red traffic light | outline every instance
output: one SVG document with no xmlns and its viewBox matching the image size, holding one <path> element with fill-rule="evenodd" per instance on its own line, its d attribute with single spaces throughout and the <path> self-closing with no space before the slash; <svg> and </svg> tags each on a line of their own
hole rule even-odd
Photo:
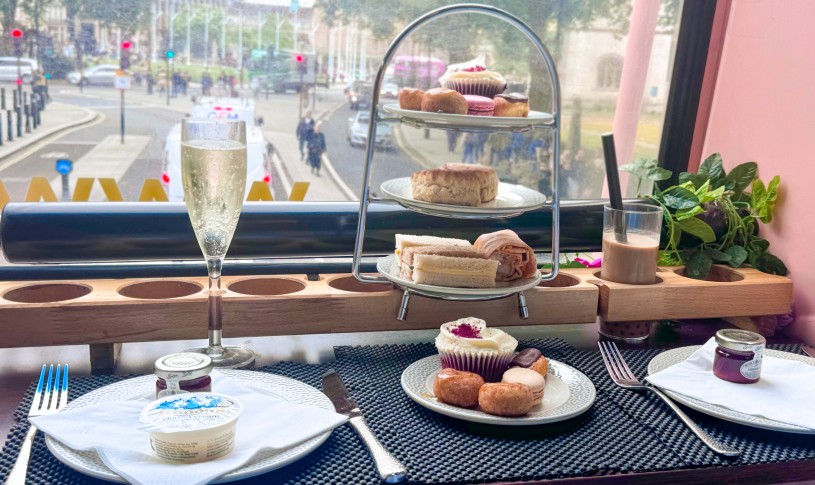
<svg viewBox="0 0 815 485">
<path fill-rule="evenodd" d="M 17 85 L 21 85 L 23 84 L 22 80 L 18 78 L 17 80 L 16 78 L 16 83 Z"/>
<path fill-rule="evenodd" d="M 129 41 L 123 41 L 121 45 L 121 48 L 126 50 L 131 48 L 132 47 L 132 43 Z"/>
<path fill-rule="evenodd" d="M 303 63 L 304 61 L 304 56 L 301 54 L 297 54 L 295 57 L 296 62 L 299 63 Z"/>
<path fill-rule="evenodd" d="M 11 36 L 14 38 L 22 38 L 23 36 L 23 31 L 19 29 L 13 29 L 11 33 Z"/>
</svg>

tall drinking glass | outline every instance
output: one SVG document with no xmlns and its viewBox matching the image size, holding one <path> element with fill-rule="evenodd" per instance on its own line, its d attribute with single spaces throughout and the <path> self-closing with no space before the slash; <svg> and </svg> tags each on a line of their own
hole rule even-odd
<svg viewBox="0 0 815 485">
<path fill-rule="evenodd" d="M 181 159 L 182 179 L 185 202 L 196 237 L 206 260 L 209 277 L 208 298 L 209 310 L 208 347 L 189 351 L 204 353 L 211 357 L 215 366 L 223 368 L 238 368 L 252 365 L 256 355 L 250 350 L 239 347 L 224 347 L 221 342 L 222 326 L 222 293 L 220 279 L 223 262 L 240 216 L 246 183 L 247 168 L 246 127 L 244 121 L 234 121 L 199 119 L 182 119 Z"/>
</svg>

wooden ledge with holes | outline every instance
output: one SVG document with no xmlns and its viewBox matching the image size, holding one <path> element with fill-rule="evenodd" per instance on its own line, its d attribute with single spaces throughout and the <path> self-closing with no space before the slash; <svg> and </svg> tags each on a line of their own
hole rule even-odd
<svg viewBox="0 0 815 485">
<path fill-rule="evenodd" d="M 313 282 L 304 275 L 277 276 L 224 277 L 224 337 L 245 337 L 427 329 L 437 328 L 441 323 L 465 316 L 478 316 L 497 326 L 567 324 L 594 324 L 598 315 L 608 321 L 625 321 L 750 316 L 784 314 L 789 311 L 792 295 L 792 280 L 746 268 L 715 267 L 706 282 L 683 277 L 683 268 L 660 268 L 654 285 L 626 285 L 601 280 L 599 269 L 562 269 L 556 279 L 525 292 L 530 319 L 519 319 L 516 298 L 475 302 L 454 302 L 415 297 L 407 321 L 396 320 L 403 291 L 386 284 L 362 284 L 349 274 L 323 275 Z M 0 282 L 0 317 L 4 335 L 0 348 L 90 344 L 92 367 L 98 370 L 115 366 L 116 345 L 124 343 L 205 338 L 207 317 L 206 278 L 151 279 L 20 282 Z"/>
</svg>

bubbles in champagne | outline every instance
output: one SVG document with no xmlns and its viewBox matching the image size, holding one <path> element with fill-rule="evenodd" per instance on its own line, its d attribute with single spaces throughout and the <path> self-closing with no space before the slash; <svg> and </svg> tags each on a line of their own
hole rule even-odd
<svg viewBox="0 0 815 485">
<path fill-rule="evenodd" d="M 182 178 L 185 200 L 191 222 L 200 246 L 206 257 L 224 257 L 230 244 L 240 215 L 246 183 L 246 146 L 240 142 L 221 140 L 196 140 L 183 142 L 181 146 Z"/>
</svg>

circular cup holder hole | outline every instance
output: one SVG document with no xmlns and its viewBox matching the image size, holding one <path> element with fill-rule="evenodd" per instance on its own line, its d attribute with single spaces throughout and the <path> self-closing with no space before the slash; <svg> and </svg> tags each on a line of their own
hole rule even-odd
<svg viewBox="0 0 815 485">
<path fill-rule="evenodd" d="M 610 281 L 608 280 L 604 280 L 601 276 L 601 271 L 599 270 L 595 272 L 594 271 L 593 276 L 601 280 L 606 281 Z M 655 280 L 653 284 L 659 284 L 663 282 L 663 281 L 659 276 L 655 276 Z M 647 284 L 645 285 L 635 285 L 638 286 L 647 286 Z"/>
<path fill-rule="evenodd" d="M 56 283 L 54 284 L 38 284 L 20 287 L 10 290 L 3 294 L 3 298 L 10 301 L 21 303 L 47 303 L 72 300 L 86 295 L 91 292 L 91 288 L 85 285 Z"/>
<path fill-rule="evenodd" d="M 703 281 L 716 282 L 720 282 L 724 283 L 741 281 L 745 278 L 741 273 L 719 266 L 713 266 L 708 276 Z M 689 278 L 686 273 L 685 268 L 677 268 L 675 273 L 686 278 Z"/>
<path fill-rule="evenodd" d="M 538 287 L 561 288 L 569 287 L 578 285 L 581 281 L 579 279 L 571 275 L 563 273 L 558 273 L 554 280 L 548 281 L 543 281 L 538 284 Z"/>
<path fill-rule="evenodd" d="M 192 295 L 200 292 L 203 288 L 200 284 L 188 281 L 165 281 L 158 280 L 154 281 L 150 281 L 134 283 L 123 287 L 118 290 L 119 294 L 128 298 L 157 300 L 166 299 L 178 298 Z"/>
<path fill-rule="evenodd" d="M 258 296 L 269 296 L 290 294 L 298 292 L 306 288 L 306 284 L 303 282 L 281 278 L 256 278 L 254 279 L 246 279 L 234 282 L 228 286 L 228 289 L 233 292 L 245 295 Z"/>
<path fill-rule="evenodd" d="M 370 293 L 387 292 L 393 290 L 392 286 L 384 284 L 373 284 L 361 283 L 352 276 L 335 278 L 328 283 L 330 287 L 343 291 L 359 293 Z"/>
</svg>

